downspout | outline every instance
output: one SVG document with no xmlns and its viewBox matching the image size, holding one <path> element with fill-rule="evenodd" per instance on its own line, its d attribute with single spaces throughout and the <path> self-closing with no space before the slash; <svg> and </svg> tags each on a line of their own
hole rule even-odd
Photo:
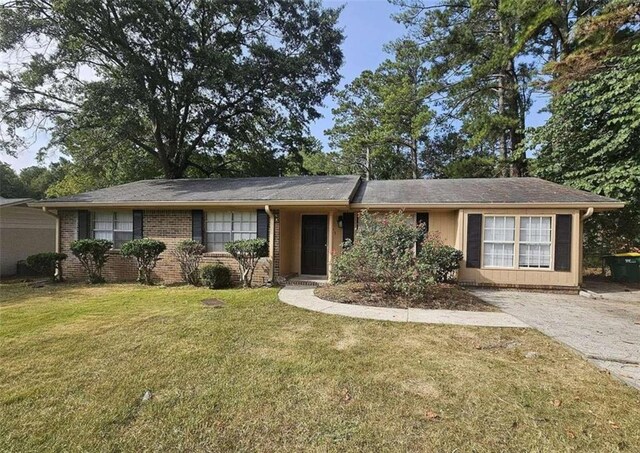
<svg viewBox="0 0 640 453">
<path fill-rule="evenodd" d="M 56 253 L 60 253 L 60 219 L 58 215 L 53 213 L 53 212 L 46 210 L 48 209 L 44 206 L 43 205 L 42 210 L 44 213 L 54 217 L 55 218 L 56 226 L 55 231 L 56 229 L 55 236 L 55 251 Z"/>
<path fill-rule="evenodd" d="M 592 216 L 594 212 L 594 208 L 593 207 L 589 207 L 591 208 L 588 208 L 584 215 L 581 218 L 582 221 L 584 221 L 588 219 Z"/>
<path fill-rule="evenodd" d="M 275 217 L 273 213 L 270 209 L 270 205 L 265 205 L 264 209 L 268 216 L 270 220 L 269 237 L 269 256 L 271 260 L 271 264 L 269 272 L 269 279 L 272 285 L 273 284 L 274 266 L 274 251 L 275 229 Z"/>
</svg>

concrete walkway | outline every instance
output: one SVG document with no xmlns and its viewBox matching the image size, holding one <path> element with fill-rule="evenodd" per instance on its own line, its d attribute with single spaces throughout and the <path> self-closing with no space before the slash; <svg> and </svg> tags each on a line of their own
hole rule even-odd
<svg viewBox="0 0 640 453">
<path fill-rule="evenodd" d="M 358 318 L 389 321 L 472 326 L 526 328 L 530 326 L 509 314 L 498 312 L 482 312 L 443 310 L 407 309 L 365 306 L 350 304 L 345 304 L 327 301 L 314 296 L 314 287 L 286 285 L 279 293 L 279 297 L 282 302 L 301 308 L 322 313 Z"/>
<path fill-rule="evenodd" d="M 640 294 L 627 293 L 623 295 L 615 291 L 607 296 L 612 298 L 591 299 L 574 295 L 509 291 L 499 291 L 487 289 L 472 289 L 476 295 L 553 338 L 577 350 L 598 366 L 606 369 L 623 380 L 640 389 Z"/>
</svg>

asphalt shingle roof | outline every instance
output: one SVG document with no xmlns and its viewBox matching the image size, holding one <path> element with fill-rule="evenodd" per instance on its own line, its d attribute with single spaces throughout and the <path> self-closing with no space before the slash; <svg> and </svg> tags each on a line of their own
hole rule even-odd
<svg viewBox="0 0 640 453">
<path fill-rule="evenodd" d="M 381 180 L 362 182 L 352 202 L 366 204 L 485 204 L 538 203 L 614 203 L 619 201 L 613 199 L 582 191 L 540 179 L 536 178 L 508 178 L 478 179 L 471 178 L 467 179 L 396 180 Z"/>
<path fill-rule="evenodd" d="M 0 197 L 0 207 L 6 207 L 19 205 L 28 203 L 29 202 L 34 200 L 30 198 L 6 198 Z"/>
<path fill-rule="evenodd" d="M 578 190 L 536 178 L 522 178 L 415 180 L 362 181 L 356 176 L 296 176 L 290 177 L 225 178 L 213 179 L 145 180 L 56 199 L 45 200 L 32 204 L 38 206 L 70 206 L 96 203 L 113 205 L 166 203 L 229 202 L 244 202 L 273 203 L 300 202 L 355 203 L 363 205 L 436 205 L 543 204 L 569 204 L 600 205 L 620 202 L 613 199 Z"/>
<path fill-rule="evenodd" d="M 84 193 L 45 201 L 58 202 L 98 203 L 141 202 L 184 202 L 205 201 L 209 202 L 226 201 L 341 201 L 349 202 L 360 180 L 358 176 L 296 176 L 294 177 L 266 177 L 244 178 L 153 180 L 144 180 Z"/>
</svg>

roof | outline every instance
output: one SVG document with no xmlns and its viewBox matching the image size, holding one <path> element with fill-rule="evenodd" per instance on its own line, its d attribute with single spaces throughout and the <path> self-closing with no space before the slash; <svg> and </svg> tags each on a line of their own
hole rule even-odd
<svg viewBox="0 0 640 453">
<path fill-rule="evenodd" d="M 34 201 L 33 199 L 29 198 L 6 198 L 0 197 L 0 207 L 7 207 L 21 205 Z"/>
<path fill-rule="evenodd" d="M 497 204 L 538 204 L 569 205 L 616 204 L 622 207 L 622 203 L 617 200 L 586 192 L 537 178 L 494 178 L 488 179 L 470 178 L 464 179 L 380 180 L 363 182 L 352 202 L 356 204 L 369 205 L 454 205 L 459 206 Z"/>
<path fill-rule="evenodd" d="M 224 203 L 261 202 L 275 204 L 282 202 L 320 202 L 328 204 L 348 204 L 360 181 L 359 176 L 305 176 L 283 177 L 228 178 L 208 179 L 179 179 L 171 180 L 163 179 L 139 181 L 75 195 L 37 202 L 37 205 L 106 204 L 178 204 L 202 202 L 211 203 Z"/>
<path fill-rule="evenodd" d="M 334 206 L 347 206 L 351 204 L 356 208 L 395 207 L 437 207 L 456 208 L 493 205 L 507 206 L 590 207 L 597 209 L 619 208 L 624 205 L 619 201 L 536 178 L 455 179 L 380 180 L 361 182 L 359 176 L 293 176 L 287 177 L 227 178 L 209 179 L 145 180 L 65 197 L 30 203 L 30 206 L 64 207 L 117 206 L 125 207 L 146 206 L 167 206 L 246 205 L 267 204 L 276 206 L 297 205 Z"/>
</svg>

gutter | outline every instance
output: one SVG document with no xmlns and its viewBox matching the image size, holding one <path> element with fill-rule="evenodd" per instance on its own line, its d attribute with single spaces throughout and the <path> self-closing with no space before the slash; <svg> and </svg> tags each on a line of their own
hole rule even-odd
<svg viewBox="0 0 640 453">
<path fill-rule="evenodd" d="M 265 205 L 264 208 L 270 220 L 269 225 L 269 256 L 271 259 L 271 264 L 269 274 L 269 279 L 272 285 L 273 284 L 274 268 L 274 258 L 275 224 L 275 216 L 271 210 L 269 205 Z"/>
</svg>

